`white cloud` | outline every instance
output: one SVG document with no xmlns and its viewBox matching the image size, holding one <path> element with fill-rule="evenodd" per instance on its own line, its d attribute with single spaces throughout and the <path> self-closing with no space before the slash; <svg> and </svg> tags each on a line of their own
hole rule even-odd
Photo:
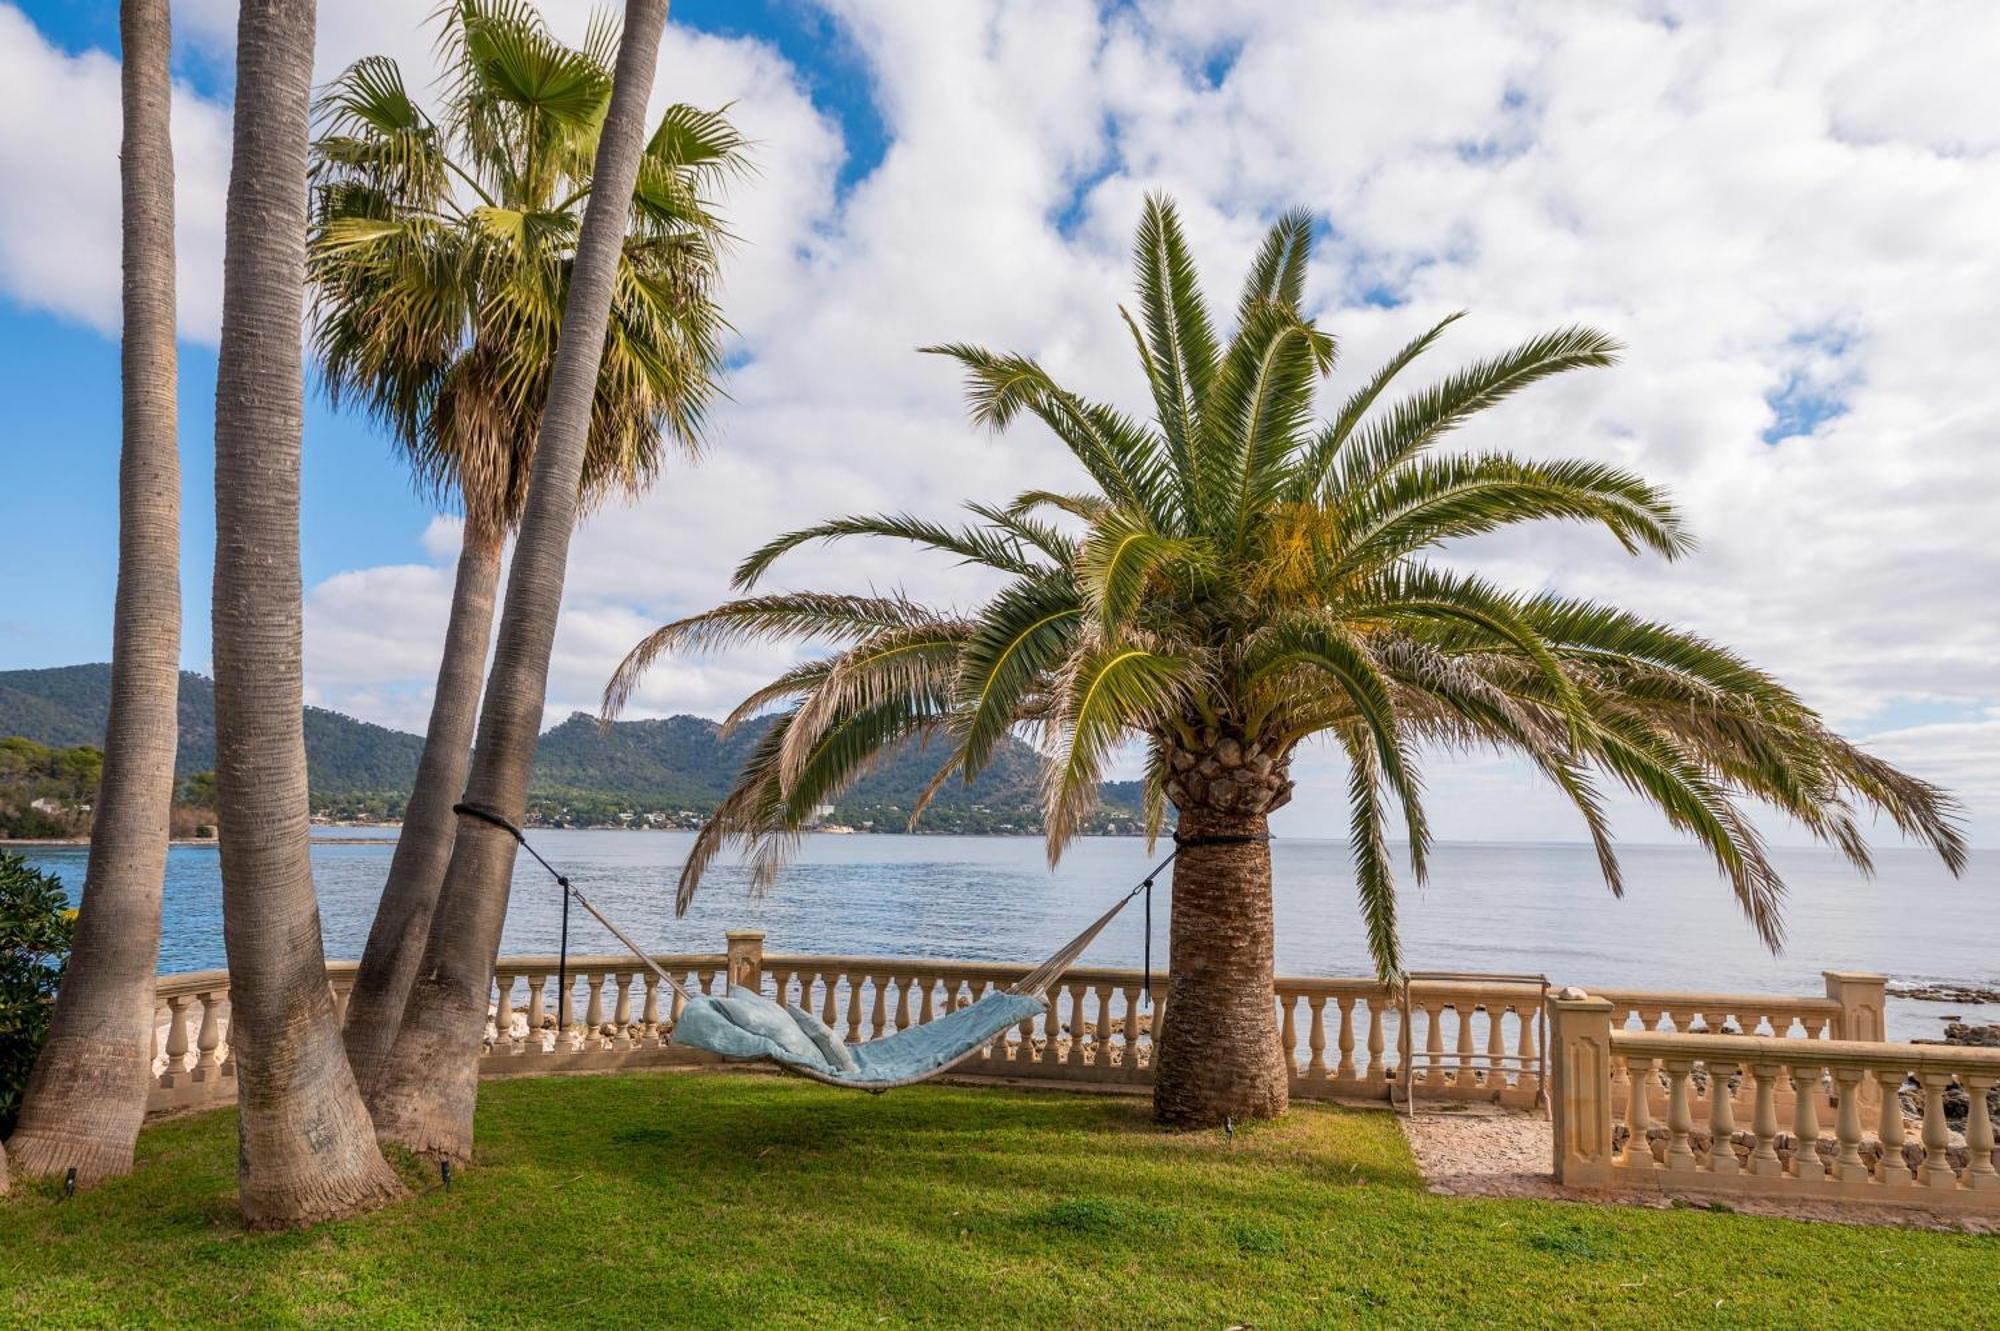
<svg viewBox="0 0 2000 1331">
<path fill-rule="evenodd" d="M 19 8 L 0 6 L 0 192 L 0 292 L 28 306 L 76 319 L 107 333 L 115 333 L 120 320 L 119 65 L 99 50 L 71 56 L 45 40 Z M 176 166 L 178 321 L 184 335 L 212 341 L 219 326 L 222 226 L 229 156 L 229 113 L 177 82 L 171 111 Z"/>
<path fill-rule="evenodd" d="M 1473 310 L 1437 355 L 1433 372 L 1545 326 L 1586 319 L 1630 344 L 1623 367 L 1541 390 L 1482 421 L 1465 444 L 1615 459 L 1671 486 L 1705 544 L 1679 567 L 1625 558 L 1596 534 L 1552 530 L 1488 539 L 1454 553 L 1513 583 L 1612 598 L 1740 646 L 1884 753 L 1965 794 L 1982 840 L 1999 839 L 2000 545 L 1990 535 L 2000 397 L 1990 369 L 1992 293 L 2000 288 L 2000 88 L 1985 68 L 2000 41 L 2000 6 L 1939 0 L 1902 6 L 1685 3 L 1160 3 L 1105 9 L 1086 0 L 989 0 L 955 5 L 823 0 L 867 61 L 889 143 L 880 165 L 835 201 L 840 144 L 770 48 L 676 32 L 661 92 L 698 101 L 743 96 L 737 115 L 764 145 L 761 176 L 734 190 L 730 207 L 747 242 L 728 289 L 747 355 L 705 466 L 675 472 L 638 506 L 601 513 L 579 533 L 551 688 L 551 715 L 592 706 L 609 668 L 646 626 L 715 602 L 736 559 L 771 533 L 836 512 L 892 507 L 944 516 L 957 502 L 1064 477 L 1058 448 L 1029 429 L 987 440 L 964 426 L 950 368 L 911 349 L 960 338 L 1030 351 L 1092 393 L 1143 405 L 1116 303 L 1128 299 L 1124 250 L 1142 193 L 1160 187 L 1179 195 L 1218 305 L 1226 303 L 1262 225 L 1281 208 L 1304 204 L 1331 226 L 1311 288 L 1353 374 L 1449 309 Z M 1575 821 L 1510 764 L 1434 764 L 1433 818 L 1444 835 L 1575 836 Z M 402 658 L 335 635 L 336 609 L 365 588 L 336 580 L 314 591 L 315 687 L 359 710 L 390 688 Z M 963 571 L 845 545 L 835 557 L 797 556 L 780 584 L 890 585 L 964 599 L 981 585 Z M 745 655 L 672 665 L 648 681 L 643 710 L 718 713 L 777 660 Z M 324 6 L 321 66 L 393 43 L 389 4 Z M 1338 770 L 1314 757 L 1285 830 L 1337 832 Z M 15 237 L 14 206 L 79 219 L 115 217 L 115 172 L 102 198 L 0 205 L 0 265 Z M 442 624 L 435 580 L 381 569 L 369 597 L 400 596 Z M 184 24 L 233 6 L 184 4 Z M 1947 722 L 1898 722 L 1915 705 Z"/>
</svg>

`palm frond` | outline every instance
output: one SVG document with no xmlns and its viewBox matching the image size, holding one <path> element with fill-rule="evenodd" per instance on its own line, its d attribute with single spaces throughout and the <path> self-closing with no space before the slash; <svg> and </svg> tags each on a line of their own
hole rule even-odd
<svg viewBox="0 0 2000 1331">
<path fill-rule="evenodd" d="M 759 582 L 777 560 L 800 546 L 819 541 L 829 542 L 859 536 L 906 541 L 958 557 L 962 562 L 976 564 L 1018 576 L 1036 576 L 1049 571 L 1047 566 L 1023 550 L 1019 542 L 985 528 L 952 529 L 941 524 L 905 514 L 857 515 L 836 519 L 781 535 L 756 550 L 738 566 L 731 581 L 738 590 L 748 590 Z"/>
</svg>

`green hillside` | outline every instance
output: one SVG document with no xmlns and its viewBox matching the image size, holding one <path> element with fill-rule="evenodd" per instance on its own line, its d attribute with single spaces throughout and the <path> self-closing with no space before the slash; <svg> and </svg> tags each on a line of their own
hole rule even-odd
<svg viewBox="0 0 2000 1331">
<path fill-rule="evenodd" d="M 724 739 L 714 722 L 691 716 L 617 723 L 606 732 L 587 714 L 577 713 L 544 734 L 539 747 L 529 810 L 536 821 L 599 824 L 656 813 L 672 824 L 689 824 L 715 807 L 766 724 L 753 722 Z M 395 816 L 410 786 L 422 738 L 309 706 L 304 721 L 314 807 L 343 816 Z M 93 664 L 49 669 L 0 672 L 0 736 L 20 735 L 46 746 L 101 745 L 108 710 L 109 666 Z M 938 831 L 1029 831 L 1039 829 L 1039 758 L 1027 744 L 1009 740 L 976 783 L 948 782 L 934 800 L 924 826 Z M 834 820 L 898 831 L 944 757 L 914 745 L 887 755 L 836 809 Z M 184 778 L 214 766 L 214 696 L 212 680 L 184 671 L 180 683 L 178 772 Z M 1098 830 L 1127 830 L 1137 809 L 1138 793 L 1133 782 L 1106 786 L 1107 812 L 1094 824 Z"/>
</svg>

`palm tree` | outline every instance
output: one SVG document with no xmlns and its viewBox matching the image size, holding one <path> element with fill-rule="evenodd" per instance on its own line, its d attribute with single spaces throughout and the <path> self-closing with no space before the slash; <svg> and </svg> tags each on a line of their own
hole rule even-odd
<svg viewBox="0 0 2000 1331">
<path fill-rule="evenodd" d="M 381 1155 L 345 1055 L 327 979 L 311 867 L 302 720 L 301 587 L 298 522 L 303 402 L 302 314 L 307 223 L 306 182 L 314 27 L 314 0 L 245 0 L 239 19 L 233 156 L 225 224 L 224 294 L 216 411 L 216 551 L 213 620 L 218 795 L 225 943 L 231 983 L 230 1041 L 239 1073 L 239 1203 L 252 1228 L 286 1228 L 368 1209 L 398 1195 L 401 1186 Z"/>
<path fill-rule="evenodd" d="M 491 671 L 484 696 L 465 802 L 519 823 L 546 695 L 547 674 L 585 462 L 593 404 L 617 285 L 629 200 L 646 167 L 645 111 L 666 16 L 667 0 L 628 0 L 612 86 L 591 178 L 597 187 L 585 206 Z M 509 834 L 481 820 L 462 821 L 398 1036 L 369 1096 L 380 1137 L 422 1154 L 461 1160 L 470 1158 L 478 1056 L 517 846 Z"/>
<path fill-rule="evenodd" d="M 424 488 L 458 503 L 466 520 L 427 738 L 388 877 L 347 1009 L 344 1042 L 365 1091 L 394 1039 L 454 841 L 452 806 L 464 788 L 491 630 L 504 538 L 520 521 L 611 73 L 615 29 L 598 21 L 581 50 L 557 42 L 533 10 L 512 0 L 462 0 L 441 10 L 447 96 L 441 119 L 432 119 L 411 98 L 395 61 L 371 56 L 348 68 L 323 95 L 313 157 L 315 214 L 309 261 L 315 339 L 332 399 L 359 404 L 390 430 Z M 694 452 L 719 369 L 722 322 L 711 296 L 723 230 L 703 195 L 743 163 L 743 142 L 722 115 L 670 106 L 647 142 L 627 223 L 586 449 L 581 494 L 585 510 L 611 492 L 639 492 L 657 475 L 666 441 Z"/>
<path fill-rule="evenodd" d="M 129 1172 L 147 1095 L 156 966 L 176 748 L 180 616 L 174 195 L 170 118 L 170 23 L 167 0 L 125 0 L 121 6 L 123 141 L 121 160 L 124 273 L 122 353 L 123 431 L 120 477 L 120 562 L 113 631 L 112 692 L 102 776 L 94 808 L 90 855 L 74 947 L 47 1038 L 36 1063 L 10 1144 L 15 1164 L 25 1174 L 62 1174 L 74 1167 L 79 1184 Z"/>
<path fill-rule="evenodd" d="M 1510 591 L 1426 557 L 1444 542 L 1542 518 L 1593 522 L 1631 551 L 1679 557 L 1691 542 L 1664 493 L 1633 474 L 1597 463 L 1442 451 L 1441 438 L 1480 411 L 1551 375 L 1613 363 L 1617 345 L 1591 329 L 1564 328 L 1459 371 L 1389 406 L 1383 395 L 1458 316 L 1429 328 L 1315 422 L 1313 392 L 1335 363 L 1335 341 L 1301 312 L 1312 223 L 1290 214 L 1271 229 L 1244 284 L 1232 334 L 1218 340 L 1172 204 L 1150 199 L 1137 232 L 1138 316 L 1125 315 L 1157 413 L 1149 426 L 1059 385 L 1031 358 L 958 345 L 929 348 L 964 367 L 974 422 L 1000 428 L 1029 413 L 1063 441 L 1091 482 L 1085 490 L 1029 489 L 1004 507 L 970 504 L 976 523 L 960 528 L 901 515 L 846 517 L 779 537 L 744 560 L 734 579 L 741 598 L 659 629 L 632 650 L 606 689 L 606 715 L 615 714 L 649 664 L 664 652 L 784 639 L 824 649 L 747 698 L 730 721 L 786 704 L 696 843 L 679 882 L 683 910 L 719 849 L 736 843 L 768 883 L 815 805 L 829 802 L 887 747 L 920 738 L 945 744 L 937 782 L 976 776 L 1009 731 L 1024 726 L 1045 742 L 1045 829 L 1052 863 L 1093 805 L 1105 767 L 1129 742 L 1143 742 L 1150 826 L 1178 810 L 1168 998 L 1157 1066 L 1155 1117 L 1184 1127 L 1279 1113 L 1287 1103 L 1287 1076 L 1275 1053 L 1268 814 L 1291 799 L 1290 763 L 1303 740 L 1324 734 L 1346 755 L 1350 836 L 1362 917 L 1377 970 L 1387 980 L 1400 971 L 1390 824 L 1398 816 L 1420 882 L 1429 842 L 1417 770 L 1420 747 L 1495 747 L 1524 754 L 1579 810 L 1614 893 L 1621 880 L 1597 785 L 1608 774 L 1709 849 L 1759 936 L 1777 946 L 1783 886 L 1740 802 L 1758 800 L 1787 813 L 1866 867 L 1856 807 L 1875 806 L 1958 868 L 1964 854 L 1949 798 L 1835 736 L 1797 696 L 1726 648 L 1602 603 Z M 807 543 L 851 536 L 905 540 L 1003 575 L 1002 589 L 972 611 L 930 608 L 895 594 L 751 593 L 779 557 Z"/>
</svg>

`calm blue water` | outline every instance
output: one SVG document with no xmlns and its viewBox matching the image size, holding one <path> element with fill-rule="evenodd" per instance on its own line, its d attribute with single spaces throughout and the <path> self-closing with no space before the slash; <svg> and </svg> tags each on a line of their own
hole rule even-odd
<svg viewBox="0 0 2000 1331">
<path fill-rule="evenodd" d="M 1596 876 L 1594 856 L 1584 846 L 1457 843 L 1435 848 L 1429 886 L 1403 892 L 1402 931 L 1410 969 L 1547 973 L 1558 984 L 1797 993 L 1822 993 L 1821 969 L 1872 970 L 1905 979 L 2000 984 L 2000 855 L 1977 854 L 1967 878 L 1955 880 L 1922 851 L 1883 850 L 1874 880 L 1860 878 L 1836 854 L 1810 849 L 1774 851 L 1791 887 L 1788 948 L 1775 958 L 1762 950 L 1701 851 L 1638 845 L 1624 850 L 1627 897 L 1613 900 Z M 537 830 L 531 841 L 627 930 L 662 951 L 719 951 L 727 928 L 763 928 L 771 950 L 1037 961 L 1099 913 L 1156 862 L 1137 839 L 1085 838 L 1051 874 L 1037 838 L 816 835 L 771 894 L 753 899 L 742 870 L 718 867 L 685 920 L 672 916 L 673 883 L 691 833 Z M 1279 969 L 1294 973 L 1366 975 L 1369 969 L 1342 842 L 1288 839 L 1274 842 Z M 393 829 L 319 829 L 313 859 L 329 956 L 358 957 L 392 852 Z M 161 969 L 172 971 L 223 966 L 218 855 L 212 847 L 178 846 L 170 851 Z M 520 857 L 503 945 L 507 952 L 551 952 L 557 944 L 559 898 L 542 869 Z M 2000 1009 L 1896 1001 L 1889 1006 L 1893 1035 L 1935 1036 L 1943 1013 L 2000 1022 Z M 1098 939 L 1085 959 L 1103 965 L 1138 965 L 1144 925 L 1137 902 Z M 34 848 L 29 857 L 80 887 L 86 850 Z M 573 918 L 572 951 L 609 954 L 619 947 L 579 911 Z M 1167 893 L 1155 893 L 1155 957 L 1164 958 Z"/>
</svg>

